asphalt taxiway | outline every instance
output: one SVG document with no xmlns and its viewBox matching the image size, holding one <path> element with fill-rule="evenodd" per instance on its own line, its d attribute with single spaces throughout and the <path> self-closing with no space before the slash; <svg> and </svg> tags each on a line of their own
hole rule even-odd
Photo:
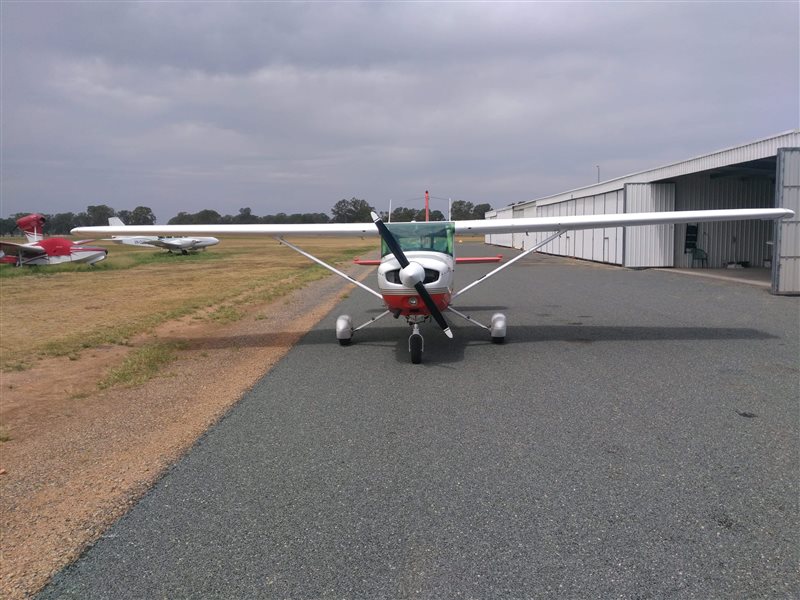
<svg viewBox="0 0 800 600">
<path fill-rule="evenodd" d="M 40 598 L 651 598 L 783 598 L 800 596 L 798 577 L 798 398 L 800 343 L 799 299 L 773 296 L 757 287 L 654 270 L 637 271 L 537 255 L 526 259 L 460 298 L 459 309 L 487 322 L 498 310 L 510 319 L 506 344 L 491 344 L 487 333 L 448 313 L 455 339 L 448 340 L 433 326 L 426 326 L 423 365 L 410 365 L 405 324 L 387 318 L 356 334 L 352 347 L 338 347 L 333 332 L 336 315 L 349 312 L 357 324 L 381 312 L 371 296 L 356 290 L 321 322 L 119 522 L 74 564 L 57 575 Z M 459 267 L 456 281 L 462 286 L 492 265 Z M 464 253 L 493 254 L 481 245 L 462 244 Z"/>
</svg>

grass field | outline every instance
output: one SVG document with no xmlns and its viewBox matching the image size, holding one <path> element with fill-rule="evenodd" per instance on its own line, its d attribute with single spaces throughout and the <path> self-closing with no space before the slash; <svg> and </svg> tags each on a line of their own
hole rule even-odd
<svg viewBox="0 0 800 600">
<path fill-rule="evenodd" d="M 107 344 L 126 344 L 133 336 L 148 332 L 164 322 L 186 316 L 224 321 L 239 319 L 243 305 L 277 298 L 306 283 L 327 275 L 327 271 L 271 238 L 222 238 L 219 245 L 194 255 L 172 255 L 162 250 L 109 244 L 109 258 L 93 267 L 78 265 L 18 268 L 0 264 L 0 369 L 5 370 L 27 369 L 37 358 L 52 356 L 77 356 L 81 350 Z M 377 250 L 376 240 L 315 238 L 299 240 L 299 245 L 330 263 L 347 263 L 351 258 Z"/>
</svg>

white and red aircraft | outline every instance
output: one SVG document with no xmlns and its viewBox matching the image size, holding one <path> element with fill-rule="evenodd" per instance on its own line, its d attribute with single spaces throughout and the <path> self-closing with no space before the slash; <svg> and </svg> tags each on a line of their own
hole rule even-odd
<svg viewBox="0 0 800 600">
<path fill-rule="evenodd" d="M 40 214 L 31 214 L 16 220 L 17 226 L 25 235 L 28 243 L 22 244 L 0 241 L 0 250 L 2 254 L 0 258 L 0 263 L 7 263 L 19 266 L 32 266 L 53 265 L 71 262 L 93 264 L 106 258 L 108 250 L 104 248 L 84 246 L 85 240 L 74 242 L 68 239 L 60 237 L 54 237 L 44 238 L 42 231 L 46 218 Z"/>
<path fill-rule="evenodd" d="M 152 236 L 139 236 L 128 235 L 124 236 L 114 236 L 104 241 L 111 241 L 119 244 L 161 248 L 167 250 L 171 253 L 179 252 L 185 255 L 218 244 L 219 240 L 215 237 L 174 237 Z M 117 217 L 111 217 L 109 220 L 109 226 L 127 227 L 123 221 Z"/>
<path fill-rule="evenodd" d="M 420 324 L 434 320 L 449 338 L 454 337 L 442 311 L 449 311 L 488 331 L 493 342 L 503 342 L 508 324 L 505 315 L 496 312 L 487 326 L 456 309 L 451 303 L 465 292 L 568 231 L 593 228 L 758 219 L 774 220 L 794 216 L 792 210 L 767 208 L 639 213 L 480 220 L 397 223 L 385 223 L 373 212 L 372 223 L 271 225 L 189 225 L 105 227 L 82 227 L 71 230 L 73 234 L 99 237 L 127 233 L 139 235 L 187 235 L 272 236 L 278 241 L 377 297 L 385 308 L 384 312 L 355 328 L 349 315 L 339 316 L 336 323 L 336 336 L 341 345 L 348 345 L 357 331 L 388 315 L 402 317 L 413 328 L 408 342 L 412 363 L 421 363 L 424 342 L 420 330 Z M 454 272 L 459 260 L 455 256 L 455 236 L 461 234 L 515 233 L 516 232 L 554 232 L 544 240 L 459 290 L 454 290 Z M 382 240 L 376 291 L 286 240 L 286 236 L 380 236 Z M 483 262 L 499 260 L 493 257 L 479 260 Z"/>
</svg>

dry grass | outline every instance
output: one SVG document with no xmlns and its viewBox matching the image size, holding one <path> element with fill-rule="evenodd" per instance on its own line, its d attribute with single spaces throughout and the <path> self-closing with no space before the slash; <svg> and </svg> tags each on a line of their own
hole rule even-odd
<svg viewBox="0 0 800 600">
<path fill-rule="evenodd" d="M 19 269 L 6 265 L 0 266 L 0 365 L 3 370 L 19 370 L 43 356 L 76 356 L 81 350 L 111 344 L 126 344 L 133 336 L 148 332 L 164 322 L 189 315 L 226 322 L 234 321 L 242 314 L 240 307 L 250 302 L 273 299 L 327 274 L 325 270 L 269 238 L 228 238 L 206 252 L 188 256 L 171 255 L 163 251 L 110 244 L 109 258 L 95 267 L 73 265 Z M 377 248 L 374 240 L 314 238 L 300 241 L 300 245 L 329 262 L 340 263 Z"/>
</svg>

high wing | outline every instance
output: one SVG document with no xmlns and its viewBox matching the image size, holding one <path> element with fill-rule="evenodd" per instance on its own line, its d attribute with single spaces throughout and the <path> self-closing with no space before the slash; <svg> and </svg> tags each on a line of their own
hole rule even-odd
<svg viewBox="0 0 800 600">
<path fill-rule="evenodd" d="M 459 221 L 455 222 L 456 234 L 472 233 L 477 234 L 562 231 L 610 227 L 650 225 L 760 219 L 771 220 L 794 216 L 793 211 L 786 209 L 764 208 L 762 209 L 739 209 L 630 213 L 545 217 Z"/>
<path fill-rule="evenodd" d="M 238 236 L 345 236 L 356 237 L 378 237 L 378 231 L 374 224 L 370 223 L 328 224 L 289 224 L 285 225 L 259 224 L 248 224 L 234 225 L 230 224 L 212 225 L 138 225 L 79 227 L 72 230 L 72 235 L 87 235 L 98 237 L 113 235 L 172 236 L 210 236 L 215 235 Z"/>
<path fill-rule="evenodd" d="M 0 251 L 1 251 L 7 254 L 20 256 L 24 258 L 35 257 L 41 256 L 46 254 L 46 250 L 39 246 L 20 244 L 9 242 L 0 242 Z"/>
<path fill-rule="evenodd" d="M 661 212 L 526 218 L 455 221 L 455 234 L 477 234 L 576 230 L 593 228 L 715 221 L 728 221 L 758 219 L 777 219 L 794 216 L 793 211 L 779 208 L 763 208 L 759 209 L 739 209 Z M 294 224 L 282 225 L 266 224 L 176 225 L 79 227 L 72 230 L 73 235 L 101 237 L 111 235 L 189 236 L 194 235 L 256 236 L 326 236 L 349 237 L 378 237 L 378 231 L 373 223 L 336 223 L 332 224 Z"/>
</svg>

